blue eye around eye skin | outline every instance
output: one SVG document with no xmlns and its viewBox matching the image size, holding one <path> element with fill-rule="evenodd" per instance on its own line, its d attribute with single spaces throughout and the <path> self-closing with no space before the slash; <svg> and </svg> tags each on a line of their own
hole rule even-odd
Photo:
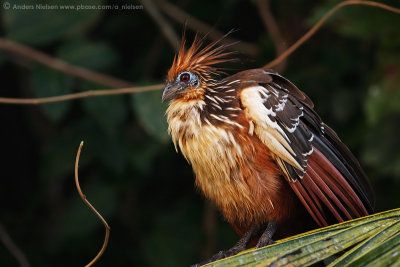
<svg viewBox="0 0 400 267">
<path fill-rule="evenodd" d="M 198 86 L 199 82 L 198 81 L 197 76 L 189 72 L 182 72 L 180 75 L 179 73 L 178 80 L 181 82 L 195 86 Z"/>
</svg>

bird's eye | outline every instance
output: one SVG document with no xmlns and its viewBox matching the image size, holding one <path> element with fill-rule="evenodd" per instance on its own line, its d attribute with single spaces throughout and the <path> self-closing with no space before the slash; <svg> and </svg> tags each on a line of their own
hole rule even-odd
<svg viewBox="0 0 400 267">
<path fill-rule="evenodd" d="M 185 83 L 189 82 L 190 78 L 190 74 L 188 73 L 182 73 L 180 76 L 180 81 Z"/>
<path fill-rule="evenodd" d="M 180 73 L 176 79 L 177 82 L 183 83 L 185 84 L 184 87 L 191 86 L 198 87 L 199 85 L 199 81 L 196 75 L 190 72 L 186 71 L 181 73 Z"/>
</svg>

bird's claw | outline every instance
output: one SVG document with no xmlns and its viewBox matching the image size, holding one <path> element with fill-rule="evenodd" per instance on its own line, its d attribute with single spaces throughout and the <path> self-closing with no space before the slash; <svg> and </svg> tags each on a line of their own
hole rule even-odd
<svg viewBox="0 0 400 267">
<path fill-rule="evenodd" d="M 268 240 L 267 240 L 263 242 L 258 242 L 258 243 L 255 247 L 256 249 L 261 248 L 265 246 L 275 244 L 276 242 L 274 240 L 270 239 Z"/>
<path fill-rule="evenodd" d="M 259 239 L 259 240 L 255 248 L 257 249 L 274 243 L 273 239 L 272 241 L 272 236 L 273 236 L 276 230 L 276 223 L 274 220 L 270 220 L 272 221 L 269 221 L 265 230 Z"/>
<path fill-rule="evenodd" d="M 219 260 L 235 255 L 239 252 L 241 251 L 241 250 L 234 247 L 228 250 L 224 251 L 220 251 L 214 255 L 209 259 L 200 263 L 198 263 L 190 266 L 193 267 L 197 267 L 202 266 L 215 261 Z"/>
</svg>

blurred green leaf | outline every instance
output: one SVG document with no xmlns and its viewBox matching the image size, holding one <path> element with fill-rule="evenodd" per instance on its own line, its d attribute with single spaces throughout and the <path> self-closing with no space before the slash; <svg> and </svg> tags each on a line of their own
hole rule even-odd
<svg viewBox="0 0 400 267">
<path fill-rule="evenodd" d="M 117 133 L 122 123 L 125 119 L 126 115 L 125 110 L 125 105 L 123 100 L 123 96 L 119 95 L 114 96 L 106 96 L 85 98 L 81 100 L 83 107 L 95 120 L 104 130 L 107 134 L 112 135 Z M 105 89 L 105 87 L 100 85 L 88 82 L 83 82 L 81 90 L 84 91 Z"/>
<path fill-rule="evenodd" d="M 329 19 L 330 21 L 334 21 L 334 23 L 329 23 L 329 27 L 333 29 L 344 36 L 355 38 L 368 39 L 374 39 L 378 41 L 389 45 L 392 43 L 396 43 L 400 40 L 400 36 L 397 34 L 398 30 L 396 26 L 400 24 L 400 15 L 378 8 L 361 5 L 358 6 L 354 5 L 350 5 L 342 8 Z M 339 2 L 333 1 L 326 1 L 326 2 L 315 9 L 312 16 L 307 21 L 309 26 L 312 26 Z M 397 1 L 386 1 L 388 5 L 396 6 Z"/>
<path fill-rule="evenodd" d="M 165 143 L 170 140 L 167 130 L 168 126 L 167 125 L 165 113 L 167 106 L 168 105 L 161 103 L 162 90 L 146 92 L 132 94 L 131 98 L 134 110 L 139 119 L 141 124 L 147 132 L 149 134 L 159 140 L 160 142 Z"/>
<path fill-rule="evenodd" d="M 113 171 L 112 175 L 120 174 L 124 169 L 128 161 L 128 154 L 127 149 L 124 145 L 118 131 L 119 128 L 114 129 L 113 135 L 107 134 L 98 126 L 96 136 L 93 136 L 93 143 L 95 152 L 104 165 Z M 108 180 L 112 177 L 107 177 Z"/>
<path fill-rule="evenodd" d="M 326 1 L 315 7 L 312 12 L 311 15 L 308 16 L 306 20 L 307 25 L 310 27 L 314 26 L 323 16 L 337 4 L 337 1 L 329 0 L 331 1 Z M 336 15 L 331 16 L 325 24 L 326 25 L 330 24 L 338 15 L 338 13 L 334 14 Z"/>
<path fill-rule="evenodd" d="M 350 119 L 352 114 L 355 114 L 356 104 L 355 104 L 358 99 L 357 96 L 352 88 L 345 88 L 348 90 L 336 90 L 338 91 L 334 93 L 330 99 L 330 103 L 331 103 L 330 107 L 332 111 L 334 118 L 336 121 L 345 122 L 345 121 Z"/>
<path fill-rule="evenodd" d="M 98 9 L 76 10 L 65 10 L 61 7 L 68 5 L 76 6 L 83 5 L 99 5 L 103 4 L 103 0 L 91 0 L 83 2 L 79 0 L 71 0 L 67 2 L 62 0 L 43 0 L 39 2 L 34 0 L 26 0 L 22 2 L 17 0 L 10 0 L 10 9 L 3 9 L 4 15 L 4 22 L 6 33 L 6 37 L 13 40 L 27 44 L 34 45 L 44 44 L 69 35 L 80 35 L 98 19 L 103 11 Z M 43 8 L 46 4 L 50 6 L 58 7 L 55 9 L 49 9 Z M 43 5 L 42 8 L 35 5 Z"/>
<path fill-rule="evenodd" d="M 57 96 L 67 94 L 71 92 L 72 84 L 72 78 L 62 73 L 41 65 L 36 65 L 32 71 L 32 85 L 34 93 L 38 97 L 44 97 Z M 53 121 L 57 122 L 61 120 L 68 110 L 71 105 L 71 101 L 64 101 L 60 102 L 45 104 L 41 105 L 40 107 L 46 116 Z"/>
<path fill-rule="evenodd" d="M 238 255 L 231 257 L 206 265 L 215 267 L 224 266 L 286 266 L 290 265 L 295 266 L 309 266 L 315 264 L 335 255 L 338 256 L 329 266 L 365 266 L 373 261 L 374 266 L 385 266 L 388 261 L 387 252 L 390 252 L 391 258 L 388 260 L 392 263 L 400 264 L 400 247 L 398 243 L 400 239 L 400 209 L 396 209 L 331 226 L 309 232 L 293 237 L 278 241 L 276 244 L 259 249 L 251 249 Z"/>
<path fill-rule="evenodd" d="M 132 164 L 133 168 L 143 173 L 150 170 L 152 167 L 152 160 L 157 153 L 159 153 L 160 147 L 160 145 L 154 142 L 146 142 L 148 143 L 135 145 L 130 148 L 130 159 L 131 159 L 130 163 Z"/>
<path fill-rule="evenodd" d="M 400 175 L 400 154 L 398 149 L 400 146 L 400 140 L 397 135 L 400 131 L 400 124 L 392 122 L 400 120 L 400 114 L 396 116 L 388 116 L 378 121 L 371 130 L 369 128 L 362 155 L 363 155 L 363 161 L 369 165 L 374 167 L 376 173 L 392 176 L 392 180 L 399 179 Z"/>
<path fill-rule="evenodd" d="M 77 65 L 86 68 L 96 70 L 101 70 L 111 66 L 117 62 L 117 54 L 110 46 L 105 43 L 93 43 L 79 39 L 69 42 L 65 43 L 60 46 L 58 50 L 57 55 L 60 59 L 74 65 Z"/>
<path fill-rule="evenodd" d="M 374 85 L 369 88 L 367 97 L 365 101 L 365 110 L 367 117 L 368 121 L 372 124 L 374 124 L 383 118 L 383 117 L 393 113 L 397 113 L 400 112 L 400 86 L 398 90 L 386 90 L 380 86 Z"/>
<path fill-rule="evenodd" d="M 374 84 L 369 87 L 368 94 L 364 104 L 367 117 L 370 124 L 375 124 L 383 118 L 400 112 L 400 67 L 400 55 L 396 52 L 397 50 L 390 49 L 379 52 L 377 56 L 376 70 L 373 73 L 372 77 Z"/>
</svg>

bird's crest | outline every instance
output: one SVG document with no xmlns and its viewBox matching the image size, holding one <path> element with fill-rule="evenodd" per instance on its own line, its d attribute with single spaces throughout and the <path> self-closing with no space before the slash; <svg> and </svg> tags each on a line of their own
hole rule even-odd
<svg viewBox="0 0 400 267">
<path fill-rule="evenodd" d="M 223 73 L 220 68 L 214 66 L 220 63 L 235 61 L 235 58 L 229 57 L 235 53 L 233 52 L 226 52 L 225 48 L 233 44 L 221 44 L 221 42 L 229 33 L 201 49 L 205 36 L 200 37 L 197 33 L 192 44 L 189 49 L 185 50 L 185 34 L 183 34 L 179 52 L 174 58 L 173 64 L 168 72 L 167 81 L 172 81 L 176 79 L 177 75 L 184 71 L 189 71 L 198 75 L 207 80 L 211 77 L 212 74 L 219 74 Z"/>
</svg>

